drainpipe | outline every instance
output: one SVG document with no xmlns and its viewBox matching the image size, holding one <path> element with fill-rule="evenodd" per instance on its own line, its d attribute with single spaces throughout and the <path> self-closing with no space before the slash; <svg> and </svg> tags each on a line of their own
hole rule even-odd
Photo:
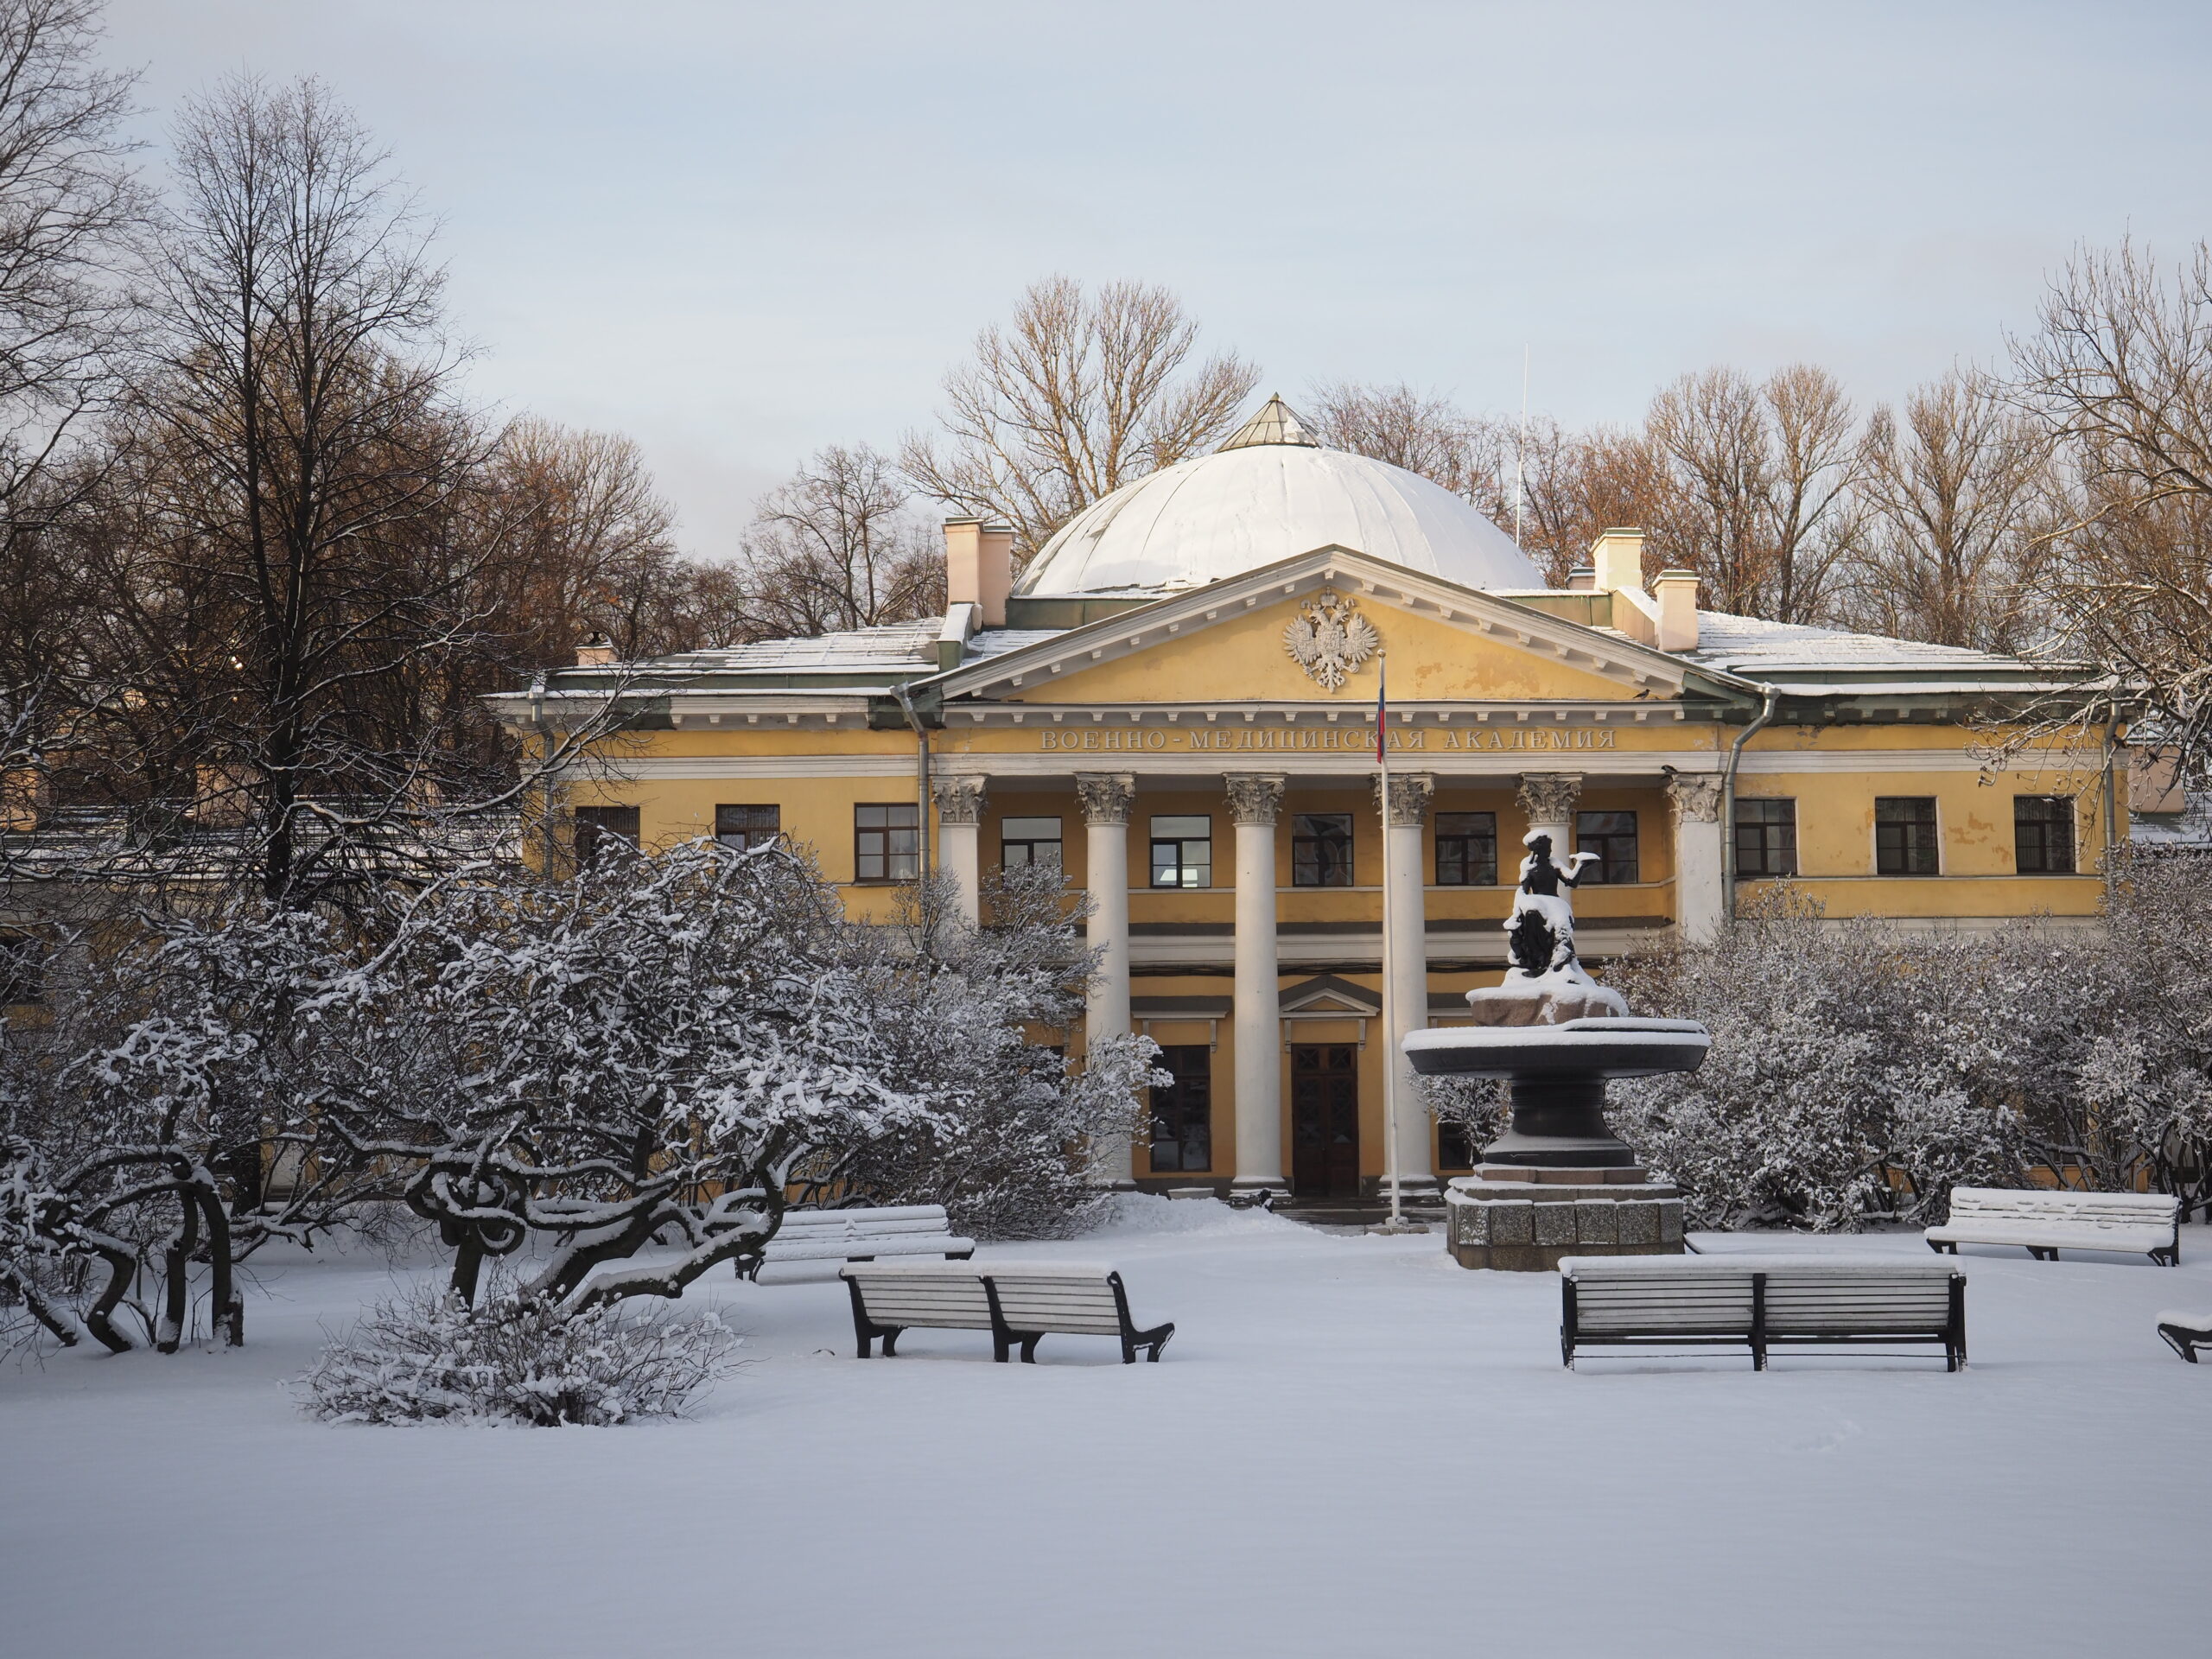
<svg viewBox="0 0 2212 1659">
<path fill-rule="evenodd" d="M 2107 874 L 2113 868 L 2113 853 L 2117 839 L 2116 761 L 2120 717 L 2116 712 L 2108 721 L 2106 742 L 2103 785 L 2104 853 L 2102 861 Z"/>
<path fill-rule="evenodd" d="M 539 741 L 538 763 L 541 770 L 541 830 L 543 842 L 543 880 L 554 880 L 556 844 L 552 775 L 547 763 L 550 747 L 549 730 L 545 717 L 546 675 L 542 670 L 534 677 L 530 693 L 532 721 Z"/>
<path fill-rule="evenodd" d="M 917 777 L 918 804 L 918 869 L 925 880 L 933 871 L 931 830 L 931 797 L 929 739 L 906 687 L 903 683 L 893 687 L 893 693 L 918 740 Z"/>
<path fill-rule="evenodd" d="M 1744 728 L 1733 743 L 1724 773 L 1720 809 L 1723 840 L 1724 918 L 1732 924 L 1736 918 L 1736 849 L 1733 818 L 1736 775 L 1741 755 L 1749 741 L 1771 722 L 1777 710 L 1781 694 L 1778 688 L 1770 685 L 1764 689 L 1763 707 L 1758 715 Z"/>
</svg>

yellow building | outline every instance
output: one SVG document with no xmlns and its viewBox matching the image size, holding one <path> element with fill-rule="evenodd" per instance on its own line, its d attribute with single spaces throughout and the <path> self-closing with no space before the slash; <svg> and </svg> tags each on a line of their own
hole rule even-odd
<svg viewBox="0 0 2212 1659">
<path fill-rule="evenodd" d="M 1090 1032 L 1143 1030 L 1162 1045 L 1176 1087 L 1155 1091 L 1152 1142 L 1110 1154 L 1139 1185 L 1265 1186 L 1336 1197 L 1370 1189 L 1385 1167 L 1384 1061 L 1408 1026 L 1463 1016 L 1467 989 L 1497 982 L 1523 834 L 1599 855 L 1577 898 L 1579 946 L 1592 961 L 1719 926 L 1737 892 L 1787 875 L 1839 917 L 1876 913 L 1930 927 L 1979 927 L 2033 912 L 2089 918 L 2117 806 L 2104 753 L 2046 756 L 2043 771 L 1989 772 L 1974 721 L 2039 688 L 2036 670 L 2007 658 L 1699 611 L 1695 577 L 1670 570 L 1643 588 L 1640 532 L 1607 531 L 1567 590 L 1550 589 L 1509 538 L 1457 497 L 1400 468 L 1313 445 L 1274 402 L 1218 453 L 1154 474 L 1078 514 L 1013 582 L 1010 531 L 971 519 L 947 524 L 949 613 L 943 619 L 627 664 L 591 660 L 494 702 L 518 733 L 556 728 L 624 687 L 637 718 L 569 788 L 580 836 L 613 830 L 652 845 L 710 833 L 739 841 L 780 835 L 810 849 L 856 916 L 883 914 L 893 888 L 929 867 L 950 874 L 971 912 L 993 863 L 1055 860 L 1088 888 L 1104 965 L 1088 1005 Z M 1409 1189 L 1467 1164 L 1402 1090 L 1396 1139 Z M 1375 719 L 1386 663 L 1391 798 L 1378 812 Z"/>
</svg>

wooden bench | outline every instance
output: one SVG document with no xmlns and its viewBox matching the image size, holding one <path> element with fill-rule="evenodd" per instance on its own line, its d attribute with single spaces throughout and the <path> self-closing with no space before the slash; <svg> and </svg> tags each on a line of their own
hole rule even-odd
<svg viewBox="0 0 2212 1659">
<path fill-rule="evenodd" d="M 2157 1332 L 2186 1362 L 2197 1363 L 2197 1350 L 2202 1349 L 2212 1350 L 2212 1312 L 2164 1311 L 2157 1315 Z"/>
<path fill-rule="evenodd" d="M 1957 1187 L 1952 1191 L 1948 1222 L 1925 1230 L 1929 1249 L 1955 1255 L 1961 1243 L 2024 1247 L 2034 1258 L 2058 1261 L 2060 1249 L 2147 1254 L 2155 1263 L 2178 1265 L 2179 1201 L 2170 1195 Z"/>
<path fill-rule="evenodd" d="M 1756 1370 L 1765 1370 L 1769 1350 L 1783 1345 L 1922 1342 L 1942 1344 L 1948 1371 L 1966 1365 L 1965 1274 L 1955 1265 L 1876 1257 L 1708 1255 L 1694 1256 L 1569 1257 L 1562 1260 L 1562 1361 L 1572 1369 L 1578 1349 L 1596 1346 L 1747 1345 Z"/>
<path fill-rule="evenodd" d="M 936 1263 L 899 1262 L 842 1269 L 850 1294 L 859 1357 L 871 1357 L 873 1341 L 881 1338 L 885 1357 L 893 1357 L 900 1332 L 917 1327 L 989 1330 L 994 1337 L 994 1360 L 1004 1363 L 1017 1344 L 1023 1363 L 1034 1363 L 1036 1347 L 1045 1334 L 1090 1334 L 1118 1338 L 1124 1363 L 1134 1363 L 1138 1348 L 1148 1349 L 1148 1361 L 1156 1362 L 1175 1328 L 1172 1322 L 1141 1331 L 1130 1318 L 1125 1288 L 1119 1272 L 1103 1268 L 995 1266 L 987 1270 Z"/>
<path fill-rule="evenodd" d="M 787 1210 L 777 1231 L 757 1255 L 741 1258 L 736 1264 L 738 1277 L 756 1281 L 763 1265 L 806 1262 L 867 1262 L 887 1256 L 934 1255 L 954 1261 L 971 1257 L 976 1246 L 971 1239 L 952 1236 L 946 1210 L 940 1205 L 824 1210 Z M 715 1199 L 702 1224 L 709 1235 L 739 1225 L 738 1216 L 758 1209 L 759 1193 L 732 1192 Z"/>
</svg>

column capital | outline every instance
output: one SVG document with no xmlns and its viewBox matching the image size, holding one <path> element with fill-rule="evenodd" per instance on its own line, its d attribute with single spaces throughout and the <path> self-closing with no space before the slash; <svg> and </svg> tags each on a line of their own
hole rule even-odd
<svg viewBox="0 0 2212 1659">
<path fill-rule="evenodd" d="M 1582 774 L 1572 772 L 1525 772 L 1521 774 L 1516 799 L 1519 806 L 1532 823 L 1562 823 L 1570 820 L 1576 808 L 1583 782 Z"/>
<path fill-rule="evenodd" d="M 1224 775 L 1224 787 L 1232 817 L 1236 823 L 1273 826 L 1277 822 L 1287 779 L 1281 773 L 1232 772 Z"/>
<path fill-rule="evenodd" d="M 1667 790 L 1679 822 L 1718 823 L 1721 809 L 1722 781 L 1719 774 L 1684 773 L 1668 767 Z"/>
<path fill-rule="evenodd" d="M 1435 787 L 1435 776 L 1431 773 L 1395 773 L 1389 774 L 1389 797 L 1385 815 L 1388 823 L 1397 828 L 1419 828 L 1424 824 Z M 1380 797 L 1382 782 L 1379 775 L 1376 781 L 1376 793 Z"/>
<path fill-rule="evenodd" d="M 931 788 L 940 823 L 950 825 L 973 825 L 980 823 L 988 779 L 976 774 L 938 774 L 931 777 Z"/>
<path fill-rule="evenodd" d="M 1087 823 L 1094 825 L 1126 825 L 1128 821 L 1135 793 L 1135 776 L 1126 773 L 1077 772 L 1074 779 Z"/>
</svg>

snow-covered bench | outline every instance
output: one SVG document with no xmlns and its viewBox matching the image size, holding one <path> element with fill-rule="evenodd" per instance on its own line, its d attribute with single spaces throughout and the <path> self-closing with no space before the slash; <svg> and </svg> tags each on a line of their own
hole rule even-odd
<svg viewBox="0 0 2212 1659">
<path fill-rule="evenodd" d="M 2061 1249 L 2146 1254 L 2165 1265 L 2178 1265 L 2178 1199 L 2170 1195 L 1957 1187 L 1952 1192 L 1948 1223 L 1925 1230 L 1929 1249 L 1955 1254 L 1961 1243 L 2024 1247 L 2036 1259 L 2058 1260 Z"/>
<path fill-rule="evenodd" d="M 1036 1347 L 1045 1334 L 1090 1334 L 1118 1338 L 1125 1363 L 1134 1363 L 1139 1347 L 1155 1363 L 1175 1328 L 1172 1322 L 1141 1331 L 1130 1318 L 1125 1287 L 1118 1271 L 1103 1268 L 992 1265 L 988 1270 L 945 1263 L 896 1262 L 842 1269 L 850 1294 L 859 1357 L 870 1357 L 873 1340 L 881 1338 L 885 1357 L 893 1357 L 899 1332 L 915 1327 L 988 1330 L 994 1337 L 994 1360 L 1003 1363 L 1017 1343 L 1023 1363 L 1034 1363 Z"/>
<path fill-rule="evenodd" d="M 2212 1311 L 2190 1312 L 2169 1310 L 2157 1315 L 2158 1334 L 2186 1361 L 2197 1363 L 2197 1351 L 2200 1348 L 2212 1350 Z"/>
<path fill-rule="evenodd" d="M 1578 1349 L 1593 1346 L 1747 1345 L 1757 1370 L 1764 1370 L 1769 1349 L 1780 1345 L 1913 1342 L 1941 1343 L 1949 1371 L 1966 1364 L 1964 1273 L 1953 1264 L 1876 1257 L 1768 1256 L 1745 1255 L 1570 1257 L 1562 1260 L 1562 1360 L 1572 1369 Z"/>
<path fill-rule="evenodd" d="M 867 1262 L 887 1256 L 934 1255 L 951 1260 L 971 1257 L 976 1246 L 973 1240 L 951 1235 L 947 1211 L 941 1205 L 907 1205 L 826 1210 L 788 1210 L 760 1254 L 739 1259 L 738 1276 L 756 1280 L 762 1265 L 804 1262 Z M 741 1192 L 724 1194 L 711 1205 L 703 1221 L 709 1236 L 739 1224 L 738 1217 L 759 1208 L 759 1194 Z"/>
</svg>

